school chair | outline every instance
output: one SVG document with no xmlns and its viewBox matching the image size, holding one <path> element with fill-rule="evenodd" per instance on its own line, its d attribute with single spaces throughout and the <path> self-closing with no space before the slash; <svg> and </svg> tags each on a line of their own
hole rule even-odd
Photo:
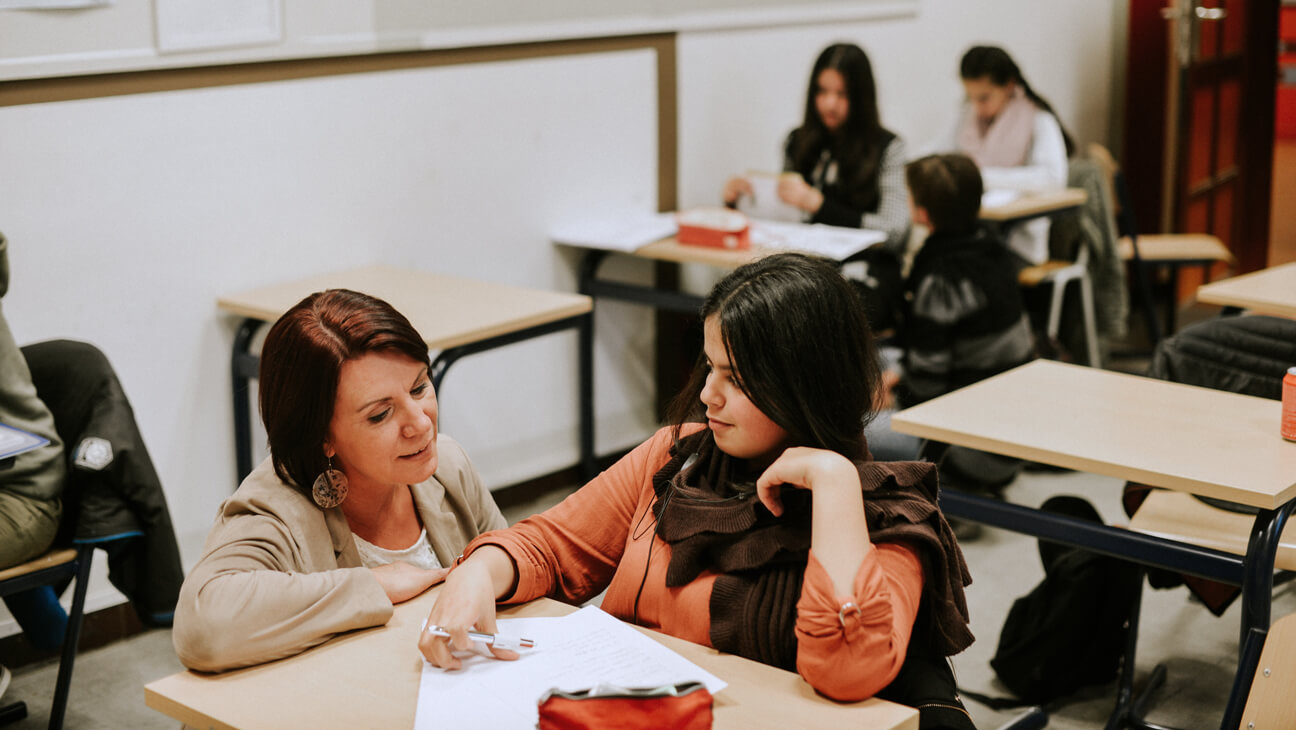
<svg viewBox="0 0 1296 730">
<path fill-rule="evenodd" d="M 1046 285 L 1051 287 L 1047 305 L 1045 335 L 1051 345 L 1058 342 L 1069 288 L 1074 284 L 1079 293 L 1080 323 L 1083 329 L 1085 357 L 1089 366 L 1101 367 L 1099 333 L 1121 336 L 1128 313 L 1127 285 L 1115 251 L 1116 238 L 1110 194 L 1099 166 L 1091 160 L 1080 159 L 1071 161 L 1068 171 L 1068 186 L 1084 189 L 1088 195 L 1081 209 L 1055 217 L 1050 233 L 1050 259 L 1041 264 L 1023 268 L 1018 275 L 1019 285 L 1026 290 Z"/>
<path fill-rule="evenodd" d="M 93 555 L 96 549 L 108 551 L 110 564 L 126 550 L 141 547 L 162 552 L 157 541 L 150 542 L 134 519 L 106 520 L 101 517 L 102 499 L 94 504 L 85 484 L 87 463 L 94 460 L 85 452 L 92 446 L 98 449 L 98 460 L 106 458 L 112 466 L 99 466 L 115 473 L 118 466 L 146 455 L 127 454 L 130 438 L 107 441 L 121 435 L 100 431 L 108 417 L 118 422 L 134 418 L 113 389 L 80 391 L 73 386 L 115 375 L 103 354 L 90 344 L 67 341 L 49 341 L 22 348 L 39 395 L 49 407 L 64 445 L 70 472 L 61 498 L 63 503 L 62 524 L 52 549 L 38 558 L 0 572 L 0 597 L 49 586 L 59 594 L 72 582 L 74 590 L 61 641 L 61 650 L 48 727 L 55 730 L 63 726 L 80 636 Z M 18 702 L 0 708 L 0 724 L 26 717 L 26 703 Z M 157 572 L 141 573 L 141 578 L 150 582 L 165 582 L 168 576 Z M 97 520 L 96 529 L 85 529 L 92 520 Z M 51 620 L 62 620 L 61 613 Z M 97 511 L 92 519 L 86 515 Z"/>
<path fill-rule="evenodd" d="M 1026 267 L 1019 272 L 1018 283 L 1025 288 L 1034 288 L 1046 285 L 1051 286 L 1045 332 L 1050 343 L 1058 341 L 1065 296 L 1068 286 L 1075 284 L 1079 290 L 1081 305 L 1081 313 L 1084 330 L 1087 364 L 1093 367 L 1101 367 L 1095 319 L 1093 290 L 1088 271 L 1089 251 L 1088 246 L 1080 245 L 1074 261 L 1050 260 L 1038 265 Z"/>
<path fill-rule="evenodd" d="M 1123 173 L 1108 150 L 1100 144 L 1094 143 L 1088 146 L 1088 155 L 1104 170 L 1114 196 L 1115 218 L 1120 237 L 1119 246 L 1120 259 L 1131 265 L 1137 295 L 1144 313 L 1150 346 L 1154 349 L 1162 334 L 1173 334 L 1176 328 L 1178 282 L 1181 269 L 1186 266 L 1201 266 L 1204 281 L 1209 282 L 1215 264 L 1223 262 L 1231 268 L 1235 262 L 1231 253 L 1218 237 L 1199 233 L 1139 234 Z M 1162 271 L 1166 271 L 1164 311 L 1164 328 L 1157 320 L 1150 281 L 1154 277 L 1159 279 Z"/>
<path fill-rule="evenodd" d="M 1239 726 L 1240 730 L 1268 728 L 1288 728 L 1296 726 L 1296 705 L 1291 699 L 1296 693 L 1296 614 L 1289 614 L 1272 623 L 1266 635 L 1256 672 L 1251 681 L 1250 688 Z"/>
<path fill-rule="evenodd" d="M 71 548 L 55 548 L 40 557 L 0 572 L 0 596 L 6 596 L 44 586 L 61 586 L 74 579 L 75 583 L 73 598 L 67 619 L 49 722 L 49 729 L 62 728 L 80 633 L 87 587 L 95 544 L 83 543 Z M 25 702 L 16 702 L 0 708 L 0 723 L 6 724 L 27 717 Z"/>
</svg>

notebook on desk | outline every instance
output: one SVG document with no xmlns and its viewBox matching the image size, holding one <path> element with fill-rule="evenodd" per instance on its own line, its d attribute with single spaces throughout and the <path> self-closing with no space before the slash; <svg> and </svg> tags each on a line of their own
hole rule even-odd
<svg viewBox="0 0 1296 730">
<path fill-rule="evenodd" d="M 821 224 L 787 223 L 764 220 L 752 220 L 750 237 L 753 245 L 774 249 L 803 252 L 841 261 L 885 240 L 886 234 L 880 231 L 832 226 Z"/>
</svg>

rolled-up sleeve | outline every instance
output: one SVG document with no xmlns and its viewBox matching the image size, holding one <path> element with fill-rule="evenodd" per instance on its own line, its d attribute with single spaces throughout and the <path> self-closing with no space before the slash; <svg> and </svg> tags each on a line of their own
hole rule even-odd
<svg viewBox="0 0 1296 730">
<path fill-rule="evenodd" d="M 831 579 L 812 552 L 809 557 L 798 607 L 796 634 L 798 642 L 797 670 L 818 691 L 831 698 L 844 701 L 862 700 L 872 696 L 885 687 L 896 677 L 905 658 L 923 588 L 923 571 L 917 554 L 907 546 L 895 542 L 870 546 L 854 579 L 851 595 L 836 595 Z"/>
</svg>

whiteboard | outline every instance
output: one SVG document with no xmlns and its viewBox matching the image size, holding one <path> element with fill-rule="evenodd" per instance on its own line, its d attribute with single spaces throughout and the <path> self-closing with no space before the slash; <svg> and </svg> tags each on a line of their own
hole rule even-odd
<svg viewBox="0 0 1296 730">
<path fill-rule="evenodd" d="M 308 58 L 607 37 L 653 33 L 781 26 L 915 15 L 920 0 L 265 0 L 236 2 L 248 8 L 240 25 L 193 42 L 168 42 L 176 5 L 183 6 L 185 28 L 224 27 L 230 23 L 230 0 L 116 0 L 110 4 L 74 9 L 0 9 L 0 81 Z M 264 28 L 246 27 L 259 18 L 265 18 Z"/>
</svg>

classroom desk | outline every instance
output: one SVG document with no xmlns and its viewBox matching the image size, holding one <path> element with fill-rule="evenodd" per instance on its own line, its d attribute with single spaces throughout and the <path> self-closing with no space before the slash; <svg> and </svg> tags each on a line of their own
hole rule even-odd
<svg viewBox="0 0 1296 730">
<path fill-rule="evenodd" d="M 151 682 L 144 688 L 147 706 L 194 727 L 278 730 L 283 727 L 340 728 L 408 728 L 413 727 L 423 660 L 416 647 L 417 636 L 440 587 L 397 607 L 388 625 L 340 636 L 300 655 L 256 667 L 219 674 L 183 672 Z M 904 730 L 918 730 L 917 710 L 878 699 L 841 704 L 819 696 L 796 674 L 645 629 L 639 630 L 729 683 L 714 699 L 714 728 L 832 728 L 855 727 Z M 501 617 L 558 616 L 575 611 L 574 607 L 546 598 L 518 606 L 500 608 Z"/>
<path fill-rule="evenodd" d="M 1100 524 L 1085 522 L 951 489 L 942 490 L 942 509 L 950 515 L 1154 566 L 1242 586 L 1242 614 L 1238 672 L 1221 727 L 1236 729 L 1269 623 L 1274 561 L 1282 530 L 1296 502 L 1296 443 L 1285 442 L 1278 433 L 1281 404 L 1277 401 L 1049 361 L 1038 360 L 894 414 L 892 429 L 921 437 L 1253 506 L 1258 510 L 1245 555 L 1233 554 Z M 1115 713 L 1129 712 L 1125 683 Z"/>
<path fill-rule="evenodd" d="M 1061 190 L 1028 193 L 1008 203 L 982 208 L 978 217 L 983 221 L 991 222 L 1002 228 L 1010 224 L 1038 217 L 1052 215 L 1077 208 L 1087 202 L 1087 192 L 1081 188 L 1066 188 Z"/>
<path fill-rule="evenodd" d="M 1256 313 L 1296 318 L 1296 263 L 1288 263 L 1202 285 L 1197 291 L 1198 302 L 1247 309 Z"/>
<path fill-rule="evenodd" d="M 329 288 L 349 288 L 384 299 L 409 319 L 431 350 L 439 350 L 430 369 L 434 388 L 439 393 L 446 370 L 461 357 L 570 328 L 583 332 L 591 326 L 592 301 L 586 296 L 532 289 L 379 265 L 340 271 L 237 293 L 217 299 L 219 309 L 244 318 L 234 339 L 231 358 L 238 480 L 242 480 L 252 469 L 251 428 L 247 388 L 249 380 L 256 377 L 260 358 L 248 350 L 254 335 L 263 323 L 273 321 L 309 294 Z M 579 408 L 582 469 L 592 470 L 593 395 L 581 389 Z"/>
</svg>

